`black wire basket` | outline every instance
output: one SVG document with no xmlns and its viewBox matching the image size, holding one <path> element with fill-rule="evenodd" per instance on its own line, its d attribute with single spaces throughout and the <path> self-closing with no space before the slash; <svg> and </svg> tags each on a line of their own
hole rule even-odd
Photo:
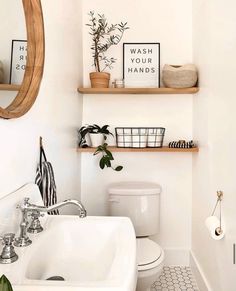
<svg viewBox="0 0 236 291">
<path fill-rule="evenodd" d="M 116 138 L 116 143 L 117 147 L 122 148 L 147 148 L 145 147 L 154 148 L 159 148 L 163 146 L 163 142 L 165 133 L 165 128 L 161 127 L 117 127 L 115 128 Z"/>
</svg>

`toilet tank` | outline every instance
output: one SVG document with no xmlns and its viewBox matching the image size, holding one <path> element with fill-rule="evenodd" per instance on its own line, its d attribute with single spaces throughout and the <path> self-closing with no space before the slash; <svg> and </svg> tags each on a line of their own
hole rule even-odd
<svg viewBox="0 0 236 291">
<path fill-rule="evenodd" d="M 140 182 L 124 182 L 120 183 L 111 184 L 108 189 L 109 199 L 109 215 L 114 216 L 125 216 L 130 218 L 134 226 L 137 237 L 154 235 L 159 232 L 160 210 L 160 197 L 161 189 L 160 185 L 154 183 Z"/>
</svg>

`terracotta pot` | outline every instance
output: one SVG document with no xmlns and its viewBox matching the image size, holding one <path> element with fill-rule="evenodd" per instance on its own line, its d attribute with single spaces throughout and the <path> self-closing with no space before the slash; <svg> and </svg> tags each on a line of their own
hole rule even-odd
<svg viewBox="0 0 236 291">
<path fill-rule="evenodd" d="M 92 72 L 91 74 L 90 72 L 91 87 L 94 88 L 108 88 L 109 86 L 110 77 L 110 73 L 102 72 Z"/>
</svg>

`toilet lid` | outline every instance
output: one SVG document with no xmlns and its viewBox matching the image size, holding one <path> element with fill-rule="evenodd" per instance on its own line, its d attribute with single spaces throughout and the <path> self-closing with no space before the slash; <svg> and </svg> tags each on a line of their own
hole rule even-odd
<svg viewBox="0 0 236 291">
<path fill-rule="evenodd" d="M 124 182 L 120 183 L 117 183 L 111 184 L 108 190 L 108 193 L 112 195 L 131 196 L 137 196 L 141 195 L 142 196 L 153 195 L 157 195 L 161 193 L 161 188 L 159 184 L 147 182 Z"/>
<path fill-rule="evenodd" d="M 147 238 L 138 238 L 137 241 L 137 258 L 138 266 L 141 267 L 141 266 L 144 267 L 149 265 L 153 263 L 159 259 L 161 257 L 162 251 L 161 247 L 158 244 L 151 240 Z"/>
</svg>

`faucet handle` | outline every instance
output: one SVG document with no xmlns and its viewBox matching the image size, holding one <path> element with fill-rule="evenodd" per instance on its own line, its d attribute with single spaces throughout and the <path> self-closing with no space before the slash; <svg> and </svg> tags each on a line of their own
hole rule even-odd
<svg viewBox="0 0 236 291">
<path fill-rule="evenodd" d="M 24 200 L 24 204 L 28 204 L 30 199 L 31 198 L 25 197 Z"/>
<path fill-rule="evenodd" d="M 41 214 L 40 211 L 36 210 L 34 210 L 33 212 L 32 210 L 31 216 L 32 220 L 30 226 L 27 231 L 30 233 L 38 233 L 42 231 L 43 231 L 43 227 L 42 227 L 40 222 L 39 217 L 43 217 L 44 215 L 45 214 Z"/>
<path fill-rule="evenodd" d="M 19 209 L 24 209 L 24 207 L 29 205 L 29 202 L 30 198 L 26 197 L 24 198 L 22 203 L 16 205 L 16 208 Z"/>
<path fill-rule="evenodd" d="M 13 233 L 7 233 L 2 237 L 0 238 L 2 241 L 3 246 L 4 246 L 0 255 L 0 264 L 7 264 L 15 262 L 18 258 L 18 256 L 15 251 L 14 248 L 13 243 L 15 239 L 15 234 Z"/>
<path fill-rule="evenodd" d="M 32 213 L 30 215 L 32 219 L 38 219 L 40 217 L 44 217 L 45 215 L 45 213 L 42 213 L 38 210 L 32 210 Z"/>
<path fill-rule="evenodd" d="M 12 244 L 14 242 L 15 238 L 15 234 L 13 233 L 8 233 L 4 235 L 5 236 L 0 237 L 0 241 L 1 240 L 3 245 L 8 245 L 8 246 Z"/>
<path fill-rule="evenodd" d="M 23 201 L 23 206 L 27 206 L 31 203 L 29 203 L 30 198 L 26 197 L 25 197 Z"/>
</svg>

